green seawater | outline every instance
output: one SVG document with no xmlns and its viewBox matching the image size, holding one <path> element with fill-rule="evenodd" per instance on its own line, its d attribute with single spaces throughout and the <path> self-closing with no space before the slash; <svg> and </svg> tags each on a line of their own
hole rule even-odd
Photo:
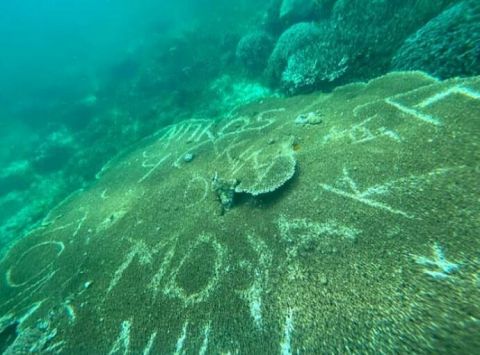
<svg viewBox="0 0 480 355">
<path fill-rule="evenodd" d="M 110 1 L 59 0 L 39 2 L 0 3 L 0 354 L 474 354 L 480 346 L 480 62 L 480 3 L 473 0 L 384 0 L 271 0 L 260 4 L 252 0 Z"/>
</svg>

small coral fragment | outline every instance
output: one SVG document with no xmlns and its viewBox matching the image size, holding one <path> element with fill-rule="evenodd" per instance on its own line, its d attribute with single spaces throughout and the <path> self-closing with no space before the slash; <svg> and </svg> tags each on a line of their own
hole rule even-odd
<svg viewBox="0 0 480 355">
<path fill-rule="evenodd" d="M 226 180 L 218 177 L 216 172 L 212 180 L 212 189 L 217 195 L 223 207 L 223 211 L 228 210 L 232 207 L 234 203 L 235 187 L 238 183 L 238 181 L 234 179 L 230 180 Z"/>
<path fill-rule="evenodd" d="M 319 111 L 314 111 L 316 112 L 311 112 L 300 114 L 296 117 L 294 121 L 296 124 L 305 125 L 314 125 L 322 123 L 323 119 L 323 114 Z"/>
</svg>

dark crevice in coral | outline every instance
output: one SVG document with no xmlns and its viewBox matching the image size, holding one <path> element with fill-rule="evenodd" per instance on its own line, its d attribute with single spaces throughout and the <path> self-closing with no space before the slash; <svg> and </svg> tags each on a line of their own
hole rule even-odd
<svg viewBox="0 0 480 355">
<path fill-rule="evenodd" d="M 3 354 L 8 348 L 14 342 L 18 335 L 17 331 L 18 325 L 16 322 L 9 325 L 0 332 L 0 354 Z"/>
</svg>

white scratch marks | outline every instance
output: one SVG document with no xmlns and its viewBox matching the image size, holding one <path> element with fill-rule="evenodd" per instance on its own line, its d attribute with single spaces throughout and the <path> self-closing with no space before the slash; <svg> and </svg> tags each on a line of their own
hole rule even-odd
<svg viewBox="0 0 480 355">
<path fill-rule="evenodd" d="M 420 111 L 410 107 L 408 107 L 399 103 L 394 101 L 393 98 L 388 98 L 384 100 L 389 104 L 393 106 L 402 112 L 412 116 L 426 123 L 431 124 L 435 126 L 440 126 L 441 122 L 439 118 L 423 113 Z"/>
<path fill-rule="evenodd" d="M 326 191 L 331 192 L 340 196 L 349 198 L 371 207 L 381 209 L 394 214 L 400 215 L 406 218 L 412 218 L 414 216 L 403 211 L 393 208 L 386 204 L 373 199 L 371 195 L 385 195 L 389 190 L 389 184 L 378 185 L 372 186 L 362 191 L 361 192 L 354 180 L 350 177 L 346 168 L 343 168 L 343 175 L 338 182 L 340 183 L 339 185 L 347 187 L 344 189 L 326 184 L 319 184 Z"/>
<path fill-rule="evenodd" d="M 290 307 L 287 311 L 287 314 L 285 319 L 284 328 L 284 333 L 283 340 L 281 344 L 281 354 L 284 355 L 290 355 L 293 353 L 292 350 L 292 345 L 291 345 L 294 328 L 293 310 Z"/>
<path fill-rule="evenodd" d="M 183 326 L 181 335 L 180 336 L 177 341 L 175 350 L 174 354 L 176 355 L 180 355 L 184 352 L 182 351 L 184 346 L 184 345 L 187 335 L 188 321 L 186 321 Z"/>
<path fill-rule="evenodd" d="M 416 263 L 428 267 L 422 271 L 426 274 L 437 280 L 444 280 L 452 274 L 458 271 L 460 267 L 459 263 L 455 263 L 447 260 L 441 247 L 437 242 L 432 246 L 433 254 L 433 258 L 430 258 L 423 256 L 412 255 Z"/>
<path fill-rule="evenodd" d="M 139 262 L 143 265 L 151 263 L 152 259 L 152 255 L 150 253 L 147 245 L 142 241 L 135 241 L 133 246 L 127 255 L 124 261 L 115 272 L 114 276 L 111 281 L 107 290 L 107 294 L 111 292 L 111 291 L 118 283 L 122 277 L 124 272 L 129 266 L 138 254 Z"/>
<path fill-rule="evenodd" d="M 209 336 L 211 329 L 211 325 L 209 322 L 204 328 L 203 336 L 203 341 L 201 347 L 199 351 L 199 355 L 203 355 L 207 354 L 208 344 L 209 340 Z"/>
<path fill-rule="evenodd" d="M 120 333 L 118 337 L 114 343 L 108 355 L 121 354 L 128 355 L 130 352 L 130 333 L 132 324 L 131 320 L 122 321 Z"/>
<path fill-rule="evenodd" d="M 157 335 L 157 331 L 154 331 L 151 335 L 148 342 L 147 343 L 143 351 L 143 355 L 148 355 L 150 354 L 155 340 Z"/>
<path fill-rule="evenodd" d="M 140 183 L 146 180 L 161 164 L 171 156 L 171 153 L 169 153 L 162 157 L 161 158 L 157 163 L 152 166 L 153 165 L 147 165 L 143 164 L 144 167 L 151 167 L 151 169 L 142 177 L 138 180 L 138 183 Z"/>
</svg>

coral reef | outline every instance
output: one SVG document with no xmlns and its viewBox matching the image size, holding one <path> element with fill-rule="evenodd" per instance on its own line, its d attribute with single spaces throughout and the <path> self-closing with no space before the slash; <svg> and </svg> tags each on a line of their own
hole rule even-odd
<svg viewBox="0 0 480 355">
<path fill-rule="evenodd" d="M 261 73 L 265 68 L 269 56 L 273 47 L 273 38 L 267 33 L 261 30 L 257 30 L 247 34 L 240 39 L 236 48 L 236 59 L 251 73 Z"/>
<path fill-rule="evenodd" d="M 265 100 L 241 107 L 222 119 L 199 118 L 180 121 L 166 126 L 105 165 L 96 182 L 57 205 L 30 234 L 14 243 L 0 261 L 0 349 L 9 353 L 34 349 L 44 353 L 121 353 L 148 354 L 184 352 L 260 354 L 286 352 L 383 354 L 387 353 L 474 353 L 480 347 L 480 295 L 478 291 L 479 205 L 478 105 L 480 100 L 480 77 L 439 80 L 420 72 L 396 73 L 340 87 L 331 92 Z M 196 157 L 189 162 L 184 159 L 187 153 Z"/>
<path fill-rule="evenodd" d="M 280 7 L 279 15 L 279 19 L 282 20 L 288 19 L 289 21 L 296 22 L 304 20 L 307 18 L 311 17 L 318 5 L 315 0 L 283 0 Z"/>
<path fill-rule="evenodd" d="M 306 22 L 302 22 L 294 25 L 287 29 L 279 38 L 276 43 L 273 51 L 268 61 L 267 74 L 274 80 L 278 80 L 282 74 L 288 62 L 289 57 L 299 51 L 318 41 L 318 40 L 321 35 L 321 29 L 317 24 Z"/>
<path fill-rule="evenodd" d="M 314 43 L 296 52 L 288 58 L 287 65 L 281 76 L 281 84 L 285 91 L 291 94 L 296 94 L 304 91 L 308 91 L 319 85 L 330 83 L 342 77 L 348 69 L 348 65 L 349 59 L 348 54 L 341 49 L 335 48 L 334 43 L 327 38 L 323 38 Z"/>
<path fill-rule="evenodd" d="M 320 88 L 329 89 L 340 83 L 361 79 L 368 79 L 388 71 L 392 56 L 410 34 L 444 9 L 451 1 L 446 0 L 431 4 L 409 0 L 404 2 L 339 0 L 334 3 L 330 17 L 311 23 L 297 23 L 282 33 L 269 60 L 267 71 L 273 85 L 280 86 L 286 93 L 295 94 Z"/>
<path fill-rule="evenodd" d="M 480 43 L 480 5 L 477 0 L 461 2 L 444 11 L 406 39 L 402 46 L 398 49 L 392 61 L 392 70 L 423 70 L 441 78 L 473 75 L 480 72 L 480 57 L 478 51 Z"/>
<path fill-rule="evenodd" d="M 162 127 L 193 117 L 223 117 L 232 113 L 239 106 L 283 94 L 291 95 L 310 92 L 317 89 L 328 91 L 339 85 L 358 80 L 367 80 L 391 69 L 422 69 L 440 77 L 477 74 L 480 70 L 480 43 L 478 39 L 478 4 L 475 0 L 401 1 L 335 0 L 273 0 L 261 3 L 241 2 L 231 6 L 217 1 L 213 6 L 224 14 L 212 22 L 210 13 L 172 32 L 156 31 L 142 44 L 129 49 L 101 73 L 88 72 L 84 81 L 73 84 L 51 83 L 29 97 L 17 102 L 2 96 L 2 117 L 13 117 L 1 135 L 2 146 L 0 160 L 3 166 L 10 167 L 17 162 L 28 162 L 28 173 L 3 172 L 0 177 L 2 218 L 10 227 L 2 226 L 2 231 L 13 228 L 19 235 L 27 222 L 38 218 L 40 206 L 48 206 L 59 198 L 91 182 L 102 165 L 125 148 Z M 20 132 L 13 142 L 8 136 L 9 124 Z M 25 206 L 28 194 L 36 207 L 30 209 Z M 42 181 L 49 181 L 51 188 L 46 190 Z M 14 220 L 25 222 L 15 227 Z"/>
<path fill-rule="evenodd" d="M 213 81 L 208 88 L 206 95 L 208 98 L 208 104 L 200 111 L 207 117 L 214 117 L 223 115 L 227 115 L 236 108 L 268 97 L 274 97 L 275 95 L 270 88 L 254 80 L 249 80 L 242 77 L 234 76 L 225 74 L 220 76 Z"/>
<path fill-rule="evenodd" d="M 0 171 L 0 197 L 10 192 L 15 191 L 21 191 L 29 188 L 33 182 L 34 178 L 32 168 L 30 162 L 26 160 L 21 160 L 13 162 L 6 167 Z"/>
</svg>

